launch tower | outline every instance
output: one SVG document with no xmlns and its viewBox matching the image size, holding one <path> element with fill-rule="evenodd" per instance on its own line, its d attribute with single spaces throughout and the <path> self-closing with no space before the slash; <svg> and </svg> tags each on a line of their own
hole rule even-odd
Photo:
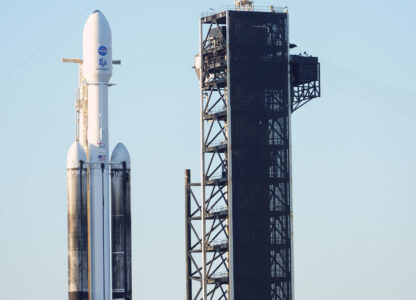
<svg viewBox="0 0 416 300">
<path fill-rule="evenodd" d="M 201 112 L 201 183 L 192 183 L 190 170 L 185 171 L 186 285 L 186 299 L 293 300 L 293 253 L 291 165 L 291 113 L 312 99 L 320 96 L 319 62 L 316 57 L 289 54 L 289 49 L 297 46 L 289 43 L 287 9 L 270 7 L 266 8 L 255 8 L 250 1 L 237 1 L 236 5 L 227 9 L 203 14 L 200 20 L 199 52 L 195 60 L 195 68 L 199 77 Z"/>
</svg>

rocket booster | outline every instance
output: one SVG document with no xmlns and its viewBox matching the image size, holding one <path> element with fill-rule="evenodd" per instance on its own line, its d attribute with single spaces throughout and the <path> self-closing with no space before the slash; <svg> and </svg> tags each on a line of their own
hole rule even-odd
<svg viewBox="0 0 416 300">
<path fill-rule="evenodd" d="M 110 300 L 111 291 L 110 244 L 109 177 L 109 165 L 106 160 L 109 156 L 108 117 L 108 83 L 112 73 L 112 43 L 109 23 L 100 11 L 95 11 L 88 18 L 83 31 L 83 74 L 87 82 L 88 90 L 88 127 L 87 132 L 89 165 L 90 201 L 90 276 L 92 300 Z"/>
<path fill-rule="evenodd" d="M 69 300 L 112 300 L 112 288 L 117 291 L 118 299 L 131 299 L 131 232 L 130 201 L 130 158 L 127 150 L 124 145 L 119 143 L 114 150 L 111 162 L 109 154 L 108 109 L 108 91 L 109 83 L 112 73 L 112 44 L 111 31 L 108 21 L 100 11 L 96 10 L 89 16 L 84 27 L 83 36 L 83 44 L 82 75 L 85 80 L 84 84 L 87 88 L 87 105 L 79 112 L 83 115 L 79 118 L 77 127 L 80 131 L 81 143 L 76 142 L 71 146 L 67 157 L 68 191 L 68 229 L 69 295 Z M 113 194 L 110 205 L 110 169 Z M 118 227 L 111 230 L 111 222 Z M 112 247 L 117 250 L 116 256 L 111 250 Z M 111 213 L 111 207 L 117 211 Z"/>
<path fill-rule="evenodd" d="M 85 151 L 79 142 L 74 142 L 68 151 L 67 162 L 68 223 L 68 294 L 69 300 L 88 300 L 88 237 L 87 196 L 87 159 Z"/>
<path fill-rule="evenodd" d="M 112 233 L 112 293 L 113 299 L 121 299 L 130 300 L 132 296 L 132 286 L 131 235 L 131 222 L 130 189 L 130 159 L 129 154 L 125 146 L 120 142 L 114 149 L 111 158 L 111 193 L 112 211 L 111 215 Z"/>
</svg>

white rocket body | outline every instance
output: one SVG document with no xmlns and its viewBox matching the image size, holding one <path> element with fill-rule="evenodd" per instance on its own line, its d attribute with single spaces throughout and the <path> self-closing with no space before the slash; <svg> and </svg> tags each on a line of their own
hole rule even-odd
<svg viewBox="0 0 416 300">
<path fill-rule="evenodd" d="M 87 88 L 87 96 L 82 90 L 82 105 L 78 107 L 80 116 L 77 122 L 78 133 L 77 140 L 70 148 L 67 159 L 68 189 L 68 252 L 69 300 L 92 300 L 131 299 L 131 226 L 130 203 L 130 158 L 127 150 L 120 142 L 115 148 L 110 162 L 109 147 L 108 116 L 108 89 L 112 71 L 112 41 L 109 23 L 100 11 L 96 10 L 88 18 L 83 30 L 83 43 L 82 75 L 85 81 L 80 88 Z M 112 184 L 113 196 L 110 203 L 110 168 L 112 172 Z M 111 221 L 115 224 L 113 232 L 111 230 Z M 86 212 L 86 206 L 88 206 L 88 218 Z M 88 262 L 85 256 L 88 251 Z M 87 202 L 87 187 L 89 191 Z M 112 244 L 115 249 L 112 254 Z M 114 212 L 110 213 L 113 206 Z"/>
<path fill-rule="evenodd" d="M 111 300 L 111 253 L 109 183 L 109 171 L 108 104 L 108 83 L 112 73 L 112 45 L 110 25 L 104 16 L 100 11 L 96 11 L 89 16 L 83 31 L 83 74 L 88 84 L 88 125 L 87 138 L 88 142 L 89 178 L 90 192 L 89 196 L 90 206 L 90 284 L 92 300 Z"/>
</svg>

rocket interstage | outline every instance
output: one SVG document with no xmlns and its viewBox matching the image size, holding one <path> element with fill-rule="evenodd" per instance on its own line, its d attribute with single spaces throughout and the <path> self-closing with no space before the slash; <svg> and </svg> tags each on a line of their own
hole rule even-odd
<svg viewBox="0 0 416 300">
<path fill-rule="evenodd" d="M 80 76 L 86 80 L 81 85 L 87 88 L 87 93 L 82 98 L 82 105 L 77 104 L 78 113 L 82 115 L 77 118 L 77 141 L 70 148 L 67 159 L 68 181 L 68 226 L 69 296 L 69 300 L 96 300 L 131 299 L 131 225 L 130 202 L 130 158 L 126 147 L 120 143 L 114 149 L 111 162 L 109 159 L 108 100 L 109 81 L 112 74 L 112 46 L 111 31 L 108 21 L 100 11 L 96 10 L 88 18 L 83 30 L 83 59 L 76 61 L 81 64 Z M 112 196 L 110 205 L 110 171 Z"/>
</svg>

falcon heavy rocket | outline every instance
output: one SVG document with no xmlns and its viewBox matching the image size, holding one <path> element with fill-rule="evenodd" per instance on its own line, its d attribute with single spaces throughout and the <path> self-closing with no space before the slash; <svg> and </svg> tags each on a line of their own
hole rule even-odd
<svg viewBox="0 0 416 300">
<path fill-rule="evenodd" d="M 80 81 L 76 106 L 77 115 L 76 128 L 76 140 L 69 149 L 67 157 L 68 217 L 68 286 L 69 300 L 94 300 L 131 299 L 131 227 L 130 204 L 130 158 L 126 147 L 120 143 L 116 145 L 109 160 L 108 92 L 109 80 L 112 74 L 112 65 L 118 61 L 112 61 L 112 41 L 109 23 L 102 13 L 96 9 L 88 18 L 83 30 L 83 59 L 71 59 L 66 61 L 80 63 Z"/>
</svg>

